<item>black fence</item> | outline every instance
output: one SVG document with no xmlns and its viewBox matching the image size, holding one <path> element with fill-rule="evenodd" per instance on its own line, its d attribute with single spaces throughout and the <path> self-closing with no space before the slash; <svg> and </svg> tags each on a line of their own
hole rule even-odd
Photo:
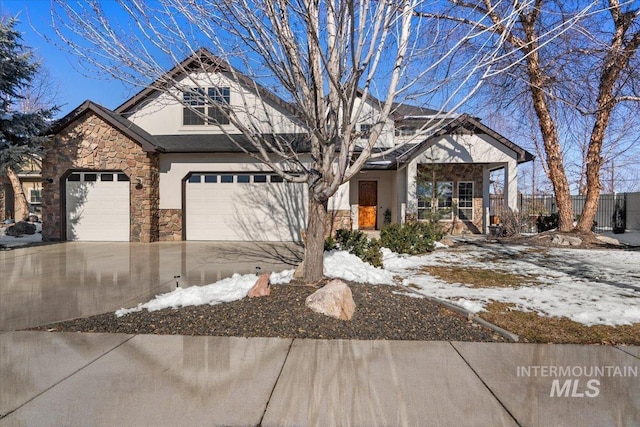
<svg viewBox="0 0 640 427">
<path fill-rule="evenodd" d="M 640 230 L 640 193 L 619 193 L 615 194 L 601 194 L 595 220 L 594 229 L 599 232 L 617 229 L 616 231 L 627 229 Z M 555 197 L 549 195 L 541 196 L 518 194 L 518 211 L 527 214 L 531 217 L 546 216 L 558 212 Z M 490 216 L 499 217 L 504 214 L 505 206 L 503 195 L 491 195 Z M 573 195 L 572 200 L 574 213 L 577 219 L 582 212 L 587 196 Z"/>
</svg>

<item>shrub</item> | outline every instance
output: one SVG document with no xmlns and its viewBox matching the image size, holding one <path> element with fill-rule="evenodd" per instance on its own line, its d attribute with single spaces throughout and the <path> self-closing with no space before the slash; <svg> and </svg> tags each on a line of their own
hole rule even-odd
<svg viewBox="0 0 640 427">
<path fill-rule="evenodd" d="M 381 237 L 380 241 L 381 245 L 397 253 L 412 254 L 421 254 L 434 250 L 434 242 L 441 239 L 444 235 L 441 226 L 435 221 L 428 221 L 426 222 L 414 222 L 403 224 L 391 224 L 384 227 L 381 231 Z"/>
<path fill-rule="evenodd" d="M 376 267 L 382 267 L 382 260 L 380 250 L 381 246 L 379 241 L 376 239 L 369 240 L 360 230 L 355 230 L 338 229 L 335 234 L 335 238 L 330 236 L 325 239 L 325 250 L 341 249 L 357 256 L 365 262 L 369 263 Z"/>
<path fill-rule="evenodd" d="M 538 233 L 558 228 L 559 221 L 559 217 L 558 213 L 553 213 L 547 216 L 539 215 L 536 221 L 536 226 Z"/>
<path fill-rule="evenodd" d="M 529 216 L 529 215 L 521 211 L 509 209 L 506 209 L 503 213 L 501 220 L 503 227 L 504 235 L 508 236 L 512 236 L 519 235 L 524 229 L 528 229 L 532 226 L 532 221 Z"/>
</svg>

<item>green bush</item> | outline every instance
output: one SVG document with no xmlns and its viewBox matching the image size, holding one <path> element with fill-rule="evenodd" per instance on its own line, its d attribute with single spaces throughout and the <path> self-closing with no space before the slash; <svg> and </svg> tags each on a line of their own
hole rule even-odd
<svg viewBox="0 0 640 427">
<path fill-rule="evenodd" d="M 434 242 L 441 239 L 444 235 L 441 226 L 435 221 L 428 221 L 424 222 L 414 222 L 403 224 L 391 224 L 382 228 L 381 235 L 380 244 L 394 252 L 414 255 L 428 252 L 434 250 Z"/>
<path fill-rule="evenodd" d="M 369 263 L 376 267 L 382 267 L 382 260 L 380 250 L 381 246 L 379 241 L 376 239 L 369 240 L 360 230 L 352 230 L 338 229 L 335 234 L 335 238 L 330 236 L 325 239 L 325 250 L 341 249 L 357 256 L 365 262 Z"/>
</svg>

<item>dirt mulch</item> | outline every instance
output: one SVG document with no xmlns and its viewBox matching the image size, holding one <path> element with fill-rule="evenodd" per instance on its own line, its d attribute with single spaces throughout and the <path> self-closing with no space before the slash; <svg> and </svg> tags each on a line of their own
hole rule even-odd
<svg viewBox="0 0 640 427">
<path fill-rule="evenodd" d="M 394 293 L 402 290 L 396 287 L 384 285 L 366 285 L 349 283 L 357 307 L 354 317 L 349 321 L 338 320 L 316 313 L 305 307 L 304 300 L 316 289 L 308 286 L 280 285 L 272 286 L 271 296 L 260 298 L 247 298 L 229 303 L 161 310 L 153 312 L 143 311 L 117 318 L 112 312 L 43 326 L 33 329 L 40 330 L 75 332 L 98 332 L 140 334 L 167 334 L 223 336 L 333 339 L 392 340 L 445 340 L 491 342 L 503 342 L 504 338 L 490 330 L 475 323 L 428 300 Z"/>
</svg>

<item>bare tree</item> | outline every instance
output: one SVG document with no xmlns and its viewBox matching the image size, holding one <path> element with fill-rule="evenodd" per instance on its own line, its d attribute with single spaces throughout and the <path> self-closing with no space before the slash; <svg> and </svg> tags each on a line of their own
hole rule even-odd
<svg viewBox="0 0 640 427">
<path fill-rule="evenodd" d="M 586 202 L 576 229 L 582 232 L 589 232 L 596 214 L 601 185 L 600 178 L 603 155 L 612 122 L 629 113 L 626 104 L 631 103 L 637 110 L 638 94 L 638 47 L 640 43 L 640 13 L 636 2 L 615 0 L 566 2 L 545 0 L 510 1 L 482 0 L 450 0 L 451 7 L 447 13 L 425 12 L 424 16 L 446 19 L 453 23 L 484 27 L 497 39 L 504 40 L 506 48 L 504 54 L 505 61 L 513 64 L 507 73 L 502 73 L 492 80 L 494 93 L 507 105 L 520 112 L 529 108 L 534 110 L 546 157 L 546 170 L 553 186 L 559 210 L 560 231 L 572 230 L 574 217 L 564 153 L 566 136 L 580 134 L 572 128 L 577 124 L 586 127 L 586 140 L 582 141 L 583 157 L 579 161 L 580 175 L 584 174 Z M 517 18 L 515 25 L 509 27 L 504 24 L 516 14 Z"/>
<path fill-rule="evenodd" d="M 32 104 L 27 108 L 32 91 L 38 88 L 43 77 L 41 65 L 34 60 L 32 52 L 22 44 L 20 34 L 15 30 L 16 20 L 0 17 L 0 56 L 2 60 L 0 67 L 0 170 L 9 178 L 17 204 L 13 217 L 19 220 L 29 215 L 29 206 L 17 171 L 27 163 L 39 160 L 43 139 L 41 134 L 48 125 L 49 120 L 56 109 L 53 105 L 43 106 L 36 106 Z"/>
<path fill-rule="evenodd" d="M 243 84 L 251 86 L 264 102 L 270 90 L 295 109 L 292 118 L 305 135 L 304 141 L 291 142 L 277 136 L 275 118 L 250 113 L 256 109 L 251 100 L 243 98 L 240 108 L 225 105 L 202 90 L 196 93 L 218 108 L 250 143 L 252 149 L 242 148 L 246 154 L 255 157 L 288 181 L 308 185 L 309 220 L 306 236 L 304 280 L 309 283 L 323 276 L 323 247 L 328 201 L 341 185 L 356 175 L 368 160 L 387 153 L 373 148 L 393 124 L 393 113 L 399 101 L 412 100 L 414 104 L 436 99 L 442 110 L 454 111 L 480 86 L 501 51 L 499 43 L 459 62 L 456 52 L 485 29 L 471 26 L 467 29 L 454 28 L 459 40 L 443 49 L 441 41 L 447 35 L 434 23 L 415 14 L 421 0 L 297 1 L 204 0 L 200 1 L 164 0 L 150 4 L 141 0 L 119 0 L 120 12 L 117 22 L 97 1 L 74 4 L 59 0 L 53 14 L 59 38 L 84 62 L 106 74 L 138 87 L 151 85 L 191 108 L 181 95 L 186 90 L 203 87 L 201 80 L 209 71 L 222 70 Z M 180 70 L 182 58 L 200 54 L 200 66 Z M 364 138 L 356 125 L 366 116 L 371 126 Z M 179 67 L 179 75 L 166 76 L 168 65 Z M 199 50 L 198 46 L 206 46 L 215 56 Z M 201 110 L 192 110 L 206 120 Z"/>
</svg>

